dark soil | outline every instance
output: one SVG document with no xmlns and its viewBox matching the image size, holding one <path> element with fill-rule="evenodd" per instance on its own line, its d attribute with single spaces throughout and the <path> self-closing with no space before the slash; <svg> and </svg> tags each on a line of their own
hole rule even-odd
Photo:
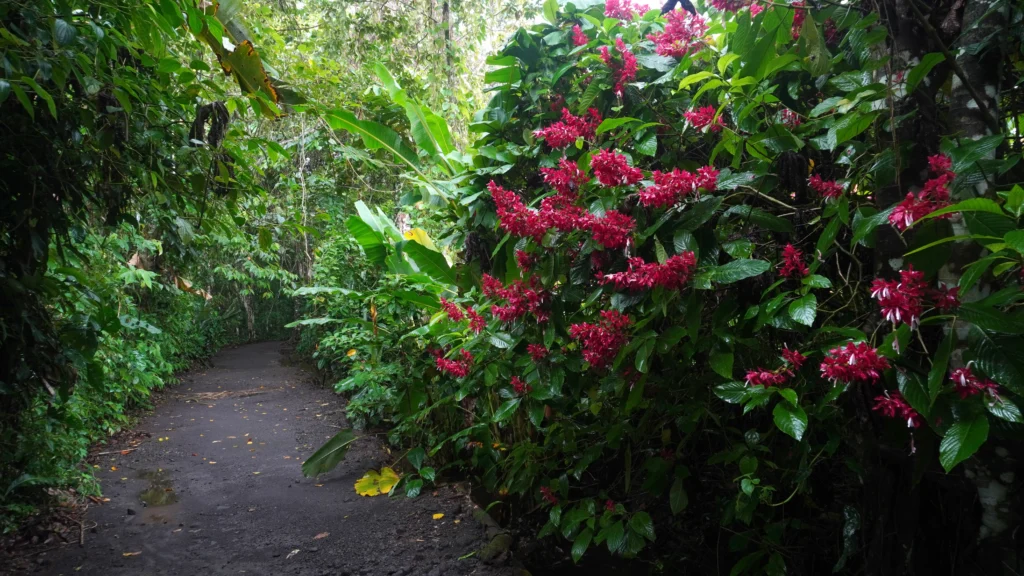
<svg viewBox="0 0 1024 576">
<path fill-rule="evenodd" d="M 51 575 L 173 575 L 248 574 L 409 576 L 510 575 L 513 569 L 484 564 L 472 554 L 487 543 L 484 527 L 473 519 L 472 505 L 465 491 L 446 485 L 417 498 L 359 497 L 352 486 L 368 469 L 391 465 L 395 459 L 373 435 L 357 441 L 339 468 L 316 479 L 304 479 L 299 466 L 313 451 L 345 425 L 341 398 L 315 385 L 301 368 L 283 365 L 280 343 L 261 343 L 219 353 L 210 368 L 186 375 L 180 384 L 163 394 L 154 411 L 140 422 L 136 432 L 149 434 L 133 452 L 121 454 L 138 435 L 126 434 L 123 447 L 116 442 L 92 461 L 109 502 L 91 506 L 83 518 L 84 546 L 78 542 L 78 530 L 71 530 L 72 541 L 28 557 L 33 568 L 26 572 Z"/>
</svg>

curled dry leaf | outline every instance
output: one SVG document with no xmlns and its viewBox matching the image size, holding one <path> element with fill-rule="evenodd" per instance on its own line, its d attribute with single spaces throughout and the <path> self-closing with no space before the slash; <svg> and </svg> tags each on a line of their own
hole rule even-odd
<svg viewBox="0 0 1024 576">
<path fill-rule="evenodd" d="M 325 538 L 329 536 L 329 532 L 321 532 L 314 537 L 314 540 L 317 540 Z"/>
</svg>

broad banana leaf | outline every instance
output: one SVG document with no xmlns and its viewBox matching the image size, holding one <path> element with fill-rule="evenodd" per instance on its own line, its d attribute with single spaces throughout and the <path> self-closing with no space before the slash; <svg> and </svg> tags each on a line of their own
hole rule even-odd
<svg viewBox="0 0 1024 576">
<path fill-rule="evenodd" d="M 410 123 L 410 131 L 415 142 L 420 149 L 424 151 L 450 175 L 454 170 L 446 156 L 455 150 L 454 142 L 447 124 L 443 118 L 409 98 L 385 66 L 377 62 L 374 68 L 377 75 L 388 92 L 391 100 L 404 108 Z"/>
</svg>

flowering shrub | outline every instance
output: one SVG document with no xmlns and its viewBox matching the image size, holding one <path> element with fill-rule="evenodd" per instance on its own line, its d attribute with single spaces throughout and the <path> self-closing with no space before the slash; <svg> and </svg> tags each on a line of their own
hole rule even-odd
<svg viewBox="0 0 1024 576">
<path fill-rule="evenodd" d="M 874 14 L 844 10 L 842 6 L 714 1 L 707 19 L 684 12 L 641 14 L 625 1 L 585 9 L 549 2 L 549 22 L 518 32 L 496 59 L 494 98 L 471 126 L 476 154 L 463 172 L 412 197 L 445 206 L 453 264 L 406 239 L 396 242 L 389 257 L 413 259 L 391 268 L 421 283 L 422 298 L 432 299 L 430 322 L 407 333 L 436 353 L 419 386 L 405 392 L 398 432 L 449 466 L 475 476 L 483 487 L 538 525 L 542 536 L 569 540 L 574 562 L 595 545 L 626 558 L 649 552 L 685 572 L 730 557 L 734 574 L 821 573 L 867 563 L 853 534 L 895 534 L 888 512 L 863 506 L 863 490 L 891 490 L 894 474 L 923 480 L 961 472 L 995 430 L 1022 422 L 1017 403 L 1024 390 L 1024 362 L 1005 352 L 1021 343 L 1019 274 L 1023 244 L 1016 220 L 1024 210 L 1024 190 L 978 197 L 977 182 L 1010 171 L 1012 161 L 990 157 L 1002 135 L 955 143 L 949 139 L 893 144 L 891 130 L 910 120 L 883 109 L 904 93 L 878 79 L 884 63 L 874 60 L 887 36 Z M 949 261 L 954 246 L 983 244 L 989 253 Z M 488 323 L 481 330 L 469 329 L 462 312 L 476 310 Z M 818 550 L 806 558 L 782 553 L 789 545 Z M 706 544 L 723 541 L 709 556 Z"/>
</svg>

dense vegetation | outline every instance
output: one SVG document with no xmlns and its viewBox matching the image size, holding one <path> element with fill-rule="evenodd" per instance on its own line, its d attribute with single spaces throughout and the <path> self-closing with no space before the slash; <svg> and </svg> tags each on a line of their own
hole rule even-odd
<svg viewBox="0 0 1024 576">
<path fill-rule="evenodd" d="M 537 17 L 521 3 L 497 3 L 508 15 L 489 25 L 489 6 L 423 2 L 371 15 L 312 2 L 302 10 L 247 6 L 248 30 L 224 12 L 166 0 L 153 9 L 82 10 L 37 0 L 3 14 L 8 71 L 0 82 L 5 196 L 3 235 L 4 312 L 3 483 L 8 510 L 33 501 L 32 486 L 68 486 L 88 473 L 76 466 L 89 444 L 124 424 L 123 406 L 141 403 L 178 368 L 227 341 L 268 337 L 286 325 L 299 328 L 299 347 L 348 400 L 348 417 L 356 428 L 384 426 L 408 458 L 399 490 L 412 497 L 442 478 L 471 477 L 495 516 L 539 543 L 520 548 L 528 563 L 551 566 L 622 559 L 653 573 L 1020 573 L 1023 361 L 1022 272 L 1021 4 L 1010 0 L 834 2 L 671 1 L 658 11 L 615 0 L 545 1 Z M 289 87 L 208 37 L 220 28 L 239 46 L 245 34 L 294 86 Z M 478 79 L 474 60 L 496 28 L 525 17 L 534 23 L 512 31 Z M 331 469 L 355 436 L 345 430 L 303 466 L 310 475 Z M 215 79 L 212 53 L 234 76 Z M 409 38 L 422 30 L 431 45 Z"/>
</svg>

